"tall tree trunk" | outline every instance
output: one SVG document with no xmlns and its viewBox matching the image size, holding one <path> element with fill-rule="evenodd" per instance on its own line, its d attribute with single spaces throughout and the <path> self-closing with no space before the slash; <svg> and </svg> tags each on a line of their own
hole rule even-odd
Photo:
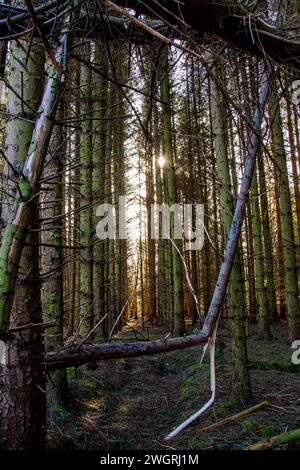
<svg viewBox="0 0 300 470">
<path fill-rule="evenodd" d="M 170 207 L 174 204 L 178 204 L 177 181 L 174 160 L 171 119 L 171 111 L 170 82 L 169 71 L 168 48 L 165 47 L 162 52 L 162 64 L 164 75 L 161 85 L 161 95 L 163 103 L 163 140 L 166 165 L 168 200 Z M 183 307 L 182 267 L 182 260 L 176 248 L 181 251 L 181 241 L 174 238 L 174 213 L 171 211 L 171 238 L 177 247 L 172 244 L 173 279 L 174 295 L 174 334 L 182 336 L 185 332 L 185 325 Z"/>
<path fill-rule="evenodd" d="M 166 326 L 166 319 L 165 290 L 166 278 L 165 253 L 163 240 L 159 239 L 157 243 L 158 270 L 156 279 L 157 283 L 157 310 L 158 321 L 160 325 Z M 155 169 L 156 204 L 161 205 L 163 200 L 162 170 L 160 164 L 160 151 L 161 153 L 160 137 L 158 129 L 159 117 L 157 102 L 153 102 L 153 116 L 154 138 Z"/>
<path fill-rule="evenodd" d="M 95 80 L 94 111 L 93 115 L 94 119 L 94 123 L 93 164 L 93 185 L 92 190 L 93 210 L 94 214 L 93 221 L 93 232 L 95 231 L 96 223 L 96 217 L 95 215 L 98 205 L 104 203 L 105 195 L 105 177 L 106 155 L 106 125 L 108 82 L 103 76 L 95 75 Z M 95 239 L 93 250 L 93 275 L 94 301 L 95 323 L 105 315 L 104 306 L 104 273 L 105 241 Z M 95 45 L 95 65 L 101 74 L 107 75 L 108 71 L 108 60 L 106 46 L 98 42 Z M 96 339 L 101 337 L 105 331 L 102 326 L 98 328 L 95 335 Z"/>
<path fill-rule="evenodd" d="M 259 312 L 259 335 L 264 338 L 271 339 L 272 337 L 269 326 L 269 321 L 268 308 L 264 278 L 264 265 L 263 250 L 262 235 L 260 214 L 259 197 L 258 190 L 257 173 L 255 168 L 251 189 L 252 224 L 253 228 L 254 253 L 255 263 L 256 284 Z"/>
<path fill-rule="evenodd" d="M 81 165 L 80 170 L 80 192 L 81 196 L 80 215 L 80 239 L 81 243 L 80 256 L 81 261 L 80 272 L 80 311 L 81 325 L 80 332 L 82 336 L 88 335 L 93 326 L 93 263 L 92 258 L 93 254 L 92 241 L 92 226 L 93 222 L 92 213 L 92 133 L 91 119 L 92 115 L 91 98 L 91 72 L 87 65 L 81 65 L 81 114 L 83 117 L 80 144 L 80 161 Z M 83 50 L 84 56 L 90 59 L 90 46 L 88 43 Z"/>
<path fill-rule="evenodd" d="M 246 307 L 242 266 L 242 262 L 239 248 L 237 248 L 231 273 L 229 287 L 230 296 L 231 326 L 233 336 L 232 351 L 232 372 L 231 385 L 233 393 L 237 401 L 248 401 L 251 397 L 251 389 L 249 373 L 247 365 L 246 324 Z M 223 222 L 225 227 L 226 236 L 228 236 L 232 224 L 234 209 L 234 203 L 231 191 L 231 183 L 226 140 L 227 142 L 223 112 L 223 108 L 219 90 L 214 82 L 210 81 L 211 100 L 212 126 L 213 130 L 215 153 L 218 175 L 220 182 L 220 196 Z"/>
<path fill-rule="evenodd" d="M 278 316 L 276 300 L 276 294 L 274 276 L 274 266 L 273 247 L 270 226 L 269 205 L 264 163 L 263 154 L 260 152 L 258 156 L 258 164 L 259 186 L 261 210 L 262 222 L 262 229 L 264 246 L 265 260 L 265 266 L 266 282 L 268 297 L 268 309 L 270 320 L 276 320 Z"/>
<path fill-rule="evenodd" d="M 279 300 L 279 318 L 285 318 L 286 316 L 285 288 L 284 273 L 284 261 L 283 250 L 282 227 L 280 209 L 280 172 L 277 166 L 274 165 L 275 183 L 275 205 L 276 223 L 277 253 L 276 261 L 277 283 L 277 296 Z"/>
<path fill-rule="evenodd" d="M 280 111 L 279 100 L 273 91 L 270 101 L 270 116 L 271 130 L 274 158 L 280 172 L 280 188 L 279 186 L 281 221 L 283 249 L 284 278 L 287 308 L 287 312 L 289 327 L 289 333 L 291 341 L 300 337 L 300 322 L 299 295 L 297 279 L 296 264 L 295 241 L 294 236 L 292 210 L 287 165 Z"/>
<path fill-rule="evenodd" d="M 0 369 L 1 400 L 0 405 L 0 447 L 6 449 L 41 449 L 45 443 L 45 380 L 43 346 L 41 326 L 29 326 L 29 324 L 40 324 L 42 320 L 40 298 L 39 259 L 38 247 L 39 241 L 38 232 L 31 232 L 26 239 L 27 244 L 20 259 L 12 314 L 10 320 L 10 331 L 6 342 L 5 363 Z M 43 50 L 36 40 L 28 41 L 11 42 L 8 80 L 11 88 L 8 92 L 8 109 L 7 134 L 5 144 L 5 151 L 8 163 L 5 164 L 3 186 L 5 190 L 2 215 L 4 226 L 8 223 L 10 209 L 12 202 L 11 194 L 17 191 L 13 179 L 17 179 L 20 171 L 27 156 L 41 95 L 42 78 L 44 71 L 44 55 Z M 29 221 L 31 229 L 36 229 L 38 224 L 37 209 L 37 201 L 36 197 L 31 200 L 29 210 L 31 215 Z"/>
<path fill-rule="evenodd" d="M 65 150 L 63 129 L 60 123 L 54 129 L 50 145 L 50 150 L 46 158 L 43 176 L 45 180 L 45 190 L 43 194 L 43 209 L 42 214 L 44 223 L 42 240 L 43 244 L 42 257 L 43 287 L 42 295 L 43 315 L 43 319 L 45 323 L 54 323 L 54 325 L 48 327 L 45 334 L 45 346 L 46 352 L 57 350 L 64 346 L 64 334 L 63 330 L 64 310 L 63 267 L 64 260 L 63 251 L 62 220 L 64 204 L 62 186 L 63 188 L 62 174 L 64 167 L 63 159 Z M 66 371 L 62 370 L 54 373 L 48 382 L 47 387 L 49 403 L 53 407 L 57 404 L 61 404 L 67 407 L 69 400 L 69 392 Z M 57 120 L 63 120 L 63 105 L 61 104 L 56 112 Z M 53 224 L 54 228 L 50 228 Z"/>
<path fill-rule="evenodd" d="M 289 99 L 287 99 L 286 102 L 287 121 L 289 141 L 290 153 L 291 159 L 292 169 L 293 189 L 295 202 L 296 222 L 297 234 L 298 244 L 300 244 L 300 204 L 299 181 L 299 176 L 297 167 L 295 146 L 294 139 L 294 133 L 292 115 L 292 111 Z"/>
</svg>

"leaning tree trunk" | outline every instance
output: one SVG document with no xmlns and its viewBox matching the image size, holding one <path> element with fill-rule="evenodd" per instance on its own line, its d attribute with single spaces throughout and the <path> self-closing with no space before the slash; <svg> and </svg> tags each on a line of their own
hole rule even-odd
<svg viewBox="0 0 300 470">
<path fill-rule="evenodd" d="M 43 347 L 41 326 L 35 326 L 41 322 L 40 288 L 39 273 L 38 232 L 31 232 L 26 239 L 27 245 L 20 259 L 12 313 L 9 325 L 10 329 L 6 345 L 5 363 L 0 369 L 1 391 L 0 416 L 0 447 L 6 449 L 19 449 L 40 448 L 44 446 L 45 432 L 45 375 L 43 365 Z M 3 185 L 5 192 L 3 203 L 2 219 L 4 227 L 8 222 L 12 201 L 11 194 L 17 191 L 14 179 L 18 179 L 28 152 L 41 95 L 42 78 L 44 71 L 44 51 L 35 39 L 30 46 L 30 39 L 17 42 L 12 42 L 10 47 L 8 105 L 7 135 L 5 142 L 5 152 L 7 160 L 4 171 Z M 34 197 L 27 208 L 30 212 L 29 224 L 32 229 L 37 227 L 37 201 Z"/>
<path fill-rule="evenodd" d="M 233 336 L 232 351 L 232 389 L 235 396 L 238 401 L 249 401 L 251 394 L 251 389 L 249 373 L 247 365 L 246 324 L 246 307 L 241 255 L 239 247 L 237 247 L 229 283 L 231 317 L 232 315 L 231 327 Z M 231 182 L 226 141 L 226 133 L 223 112 L 224 114 L 219 90 L 212 79 L 210 83 L 211 95 L 211 116 L 214 139 L 215 155 L 219 180 L 223 183 L 220 186 L 220 196 L 222 211 L 222 216 L 225 228 L 226 236 L 228 237 L 232 224 L 234 209 L 234 203 L 231 190 Z"/>
<path fill-rule="evenodd" d="M 264 115 L 265 106 L 268 98 L 269 90 L 269 75 L 265 72 L 263 76 L 263 81 L 260 90 L 257 104 L 253 114 L 252 121 L 253 129 L 249 138 L 247 149 L 247 155 L 244 167 L 243 175 L 231 225 L 223 261 L 219 272 L 217 281 L 212 299 L 207 316 L 206 316 L 202 330 L 203 335 L 212 334 L 217 325 L 220 315 L 220 311 L 224 302 L 231 273 L 234 262 L 246 210 L 246 204 L 255 166 L 256 157 L 261 141 L 259 135 Z"/>
</svg>

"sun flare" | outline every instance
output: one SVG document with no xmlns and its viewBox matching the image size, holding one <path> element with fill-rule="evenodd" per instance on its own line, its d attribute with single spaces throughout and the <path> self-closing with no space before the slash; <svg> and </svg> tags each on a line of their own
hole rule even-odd
<svg viewBox="0 0 300 470">
<path fill-rule="evenodd" d="M 158 161 L 160 168 L 163 168 L 166 162 L 165 158 L 162 156 L 160 156 L 158 160 Z"/>
</svg>

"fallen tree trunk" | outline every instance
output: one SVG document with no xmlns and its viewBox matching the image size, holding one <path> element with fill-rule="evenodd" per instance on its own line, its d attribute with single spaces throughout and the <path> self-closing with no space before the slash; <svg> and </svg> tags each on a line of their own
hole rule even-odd
<svg viewBox="0 0 300 470">
<path fill-rule="evenodd" d="M 257 443 L 249 447 L 247 450 L 266 450 L 277 447 L 281 445 L 287 444 L 294 441 L 300 440 L 300 429 L 295 429 L 270 438 L 268 440 Z"/>
<path fill-rule="evenodd" d="M 78 348 L 78 343 L 70 346 L 61 351 L 46 354 L 46 366 L 47 370 L 52 370 L 69 367 L 79 366 L 89 362 L 95 362 L 104 360 L 155 354 L 169 352 L 174 350 L 187 348 L 206 343 L 209 337 L 200 334 L 198 335 L 192 335 L 184 337 L 165 340 L 157 340 L 140 342 L 126 343 L 119 342 L 115 343 L 96 344 L 84 345 Z"/>
</svg>

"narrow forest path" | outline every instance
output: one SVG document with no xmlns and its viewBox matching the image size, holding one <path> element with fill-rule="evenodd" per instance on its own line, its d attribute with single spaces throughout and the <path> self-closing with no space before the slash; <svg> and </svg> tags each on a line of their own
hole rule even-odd
<svg viewBox="0 0 300 470">
<path fill-rule="evenodd" d="M 202 349 L 197 347 L 161 355 L 101 362 L 99 367 L 93 371 L 79 371 L 75 377 L 73 368 L 68 372 L 74 399 L 71 413 L 62 409 L 56 409 L 50 424 L 50 435 L 56 446 L 71 445 L 79 449 L 210 449 L 241 449 L 266 437 L 299 427 L 300 423 L 300 380 L 299 367 L 291 364 L 291 348 L 282 325 L 273 325 L 272 330 L 275 338 L 274 342 L 262 341 L 250 332 L 249 339 L 249 361 L 253 387 L 254 401 L 244 405 L 247 407 L 267 399 L 271 405 L 244 418 L 238 422 L 225 425 L 205 433 L 201 432 L 201 428 L 242 410 L 244 406 L 236 406 L 230 394 L 230 375 L 229 371 L 230 351 L 228 340 L 229 332 L 223 329 L 218 336 L 222 339 L 217 348 L 217 401 L 214 407 L 194 424 L 180 434 L 177 439 L 168 444 L 163 441 L 164 436 L 170 432 L 172 428 L 202 406 L 209 397 L 209 368 L 207 358 L 200 364 Z M 151 329 L 151 338 L 163 337 L 162 329 Z M 123 338 L 134 339 L 132 331 L 125 329 L 119 336 Z"/>
</svg>

